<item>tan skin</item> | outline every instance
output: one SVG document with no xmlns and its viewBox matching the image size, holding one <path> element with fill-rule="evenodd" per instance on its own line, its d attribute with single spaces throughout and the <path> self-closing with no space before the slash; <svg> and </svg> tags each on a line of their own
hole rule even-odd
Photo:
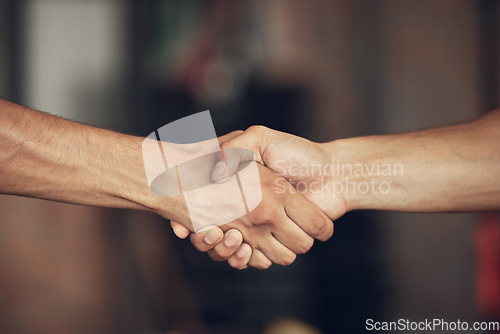
<svg viewBox="0 0 500 334">
<path fill-rule="evenodd" d="M 251 127 L 239 136 L 223 144 L 224 148 L 237 147 L 251 149 L 255 154 L 258 161 L 286 178 L 308 199 L 319 207 L 330 219 L 334 220 L 351 210 L 368 209 L 413 212 L 454 212 L 496 210 L 500 209 L 500 108 L 470 122 L 451 126 L 408 133 L 352 138 L 323 143 L 318 143 L 260 126 Z M 332 164 L 332 158 L 334 163 L 341 163 L 351 165 L 360 164 L 366 166 L 397 166 L 402 168 L 387 174 L 363 175 L 353 173 L 329 173 L 319 172 L 317 167 Z M 390 185 L 390 191 L 382 193 L 376 189 L 365 192 L 344 190 L 353 189 L 360 184 L 366 185 L 371 183 Z M 325 184 L 336 184 L 343 192 L 317 186 Z M 347 188 L 346 177 L 351 184 Z"/>
<path fill-rule="evenodd" d="M 174 230 L 186 236 L 192 228 L 188 213 L 182 196 L 162 196 L 151 192 L 146 181 L 142 157 L 142 138 L 122 134 L 74 122 L 47 114 L 0 99 L 0 193 L 32 197 L 77 204 L 119 208 L 130 208 L 154 212 L 168 219 L 178 221 Z M 333 234 L 333 224 L 319 209 L 302 195 L 294 191 L 276 192 L 273 184 L 282 177 L 262 166 L 259 170 L 262 186 L 263 200 L 256 209 L 249 214 L 221 227 L 226 233 L 225 237 L 220 229 L 215 228 L 203 233 L 194 234 L 191 239 L 197 248 L 204 251 L 210 250 L 210 256 L 217 260 L 227 260 L 235 268 L 242 269 L 249 265 L 263 269 L 268 268 L 272 262 L 287 265 L 293 262 L 297 254 L 305 253 L 313 245 L 313 237 L 324 241 Z M 239 133 L 234 133 L 219 139 L 224 143 Z"/>
<path fill-rule="evenodd" d="M 152 194 L 145 181 L 143 167 L 136 161 L 141 161 L 140 150 L 142 139 L 88 126 L 38 112 L 0 99 L 0 193 L 34 197 L 79 204 L 138 209 L 152 211 L 179 223 L 173 223 L 174 232 L 181 237 L 189 235 L 196 248 L 206 252 L 217 261 L 227 260 L 233 267 L 241 269 L 249 265 L 266 269 L 273 261 L 285 265 L 291 263 L 297 253 L 302 253 L 313 244 L 308 234 L 325 241 L 333 232 L 333 224 L 310 203 L 316 204 L 332 221 L 350 210 L 367 209 L 419 212 L 434 212 L 500 210 L 500 176 L 498 147 L 500 147 L 500 111 L 496 110 L 473 121 L 453 126 L 409 133 L 344 139 L 321 144 L 259 126 L 253 127 L 244 132 L 235 132 L 220 139 L 223 147 L 248 148 L 254 152 L 259 162 L 281 174 L 299 188 L 305 185 L 305 191 L 295 191 L 293 187 L 287 187 L 283 178 L 264 168 L 260 169 L 264 200 L 255 211 L 239 220 L 204 233 L 189 234 L 190 222 L 181 197 L 169 197 Z M 332 158 L 351 164 L 403 164 L 405 175 L 332 175 L 315 172 L 313 166 L 328 164 Z M 353 182 L 359 184 L 371 180 L 390 183 L 391 187 L 388 193 L 318 191 L 315 182 L 343 182 L 346 176 Z M 300 174 L 292 166 L 310 165 L 312 173 Z"/>
</svg>

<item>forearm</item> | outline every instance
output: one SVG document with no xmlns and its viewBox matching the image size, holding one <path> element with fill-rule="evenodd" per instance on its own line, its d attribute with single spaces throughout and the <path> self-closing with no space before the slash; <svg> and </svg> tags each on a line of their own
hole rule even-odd
<svg viewBox="0 0 500 334">
<path fill-rule="evenodd" d="M 500 208 L 500 111 L 497 110 L 473 122 L 459 125 L 404 134 L 365 137 L 340 140 L 320 145 L 338 164 L 363 164 L 364 173 L 360 174 L 358 168 L 348 175 L 335 175 L 334 177 L 342 182 L 345 191 L 344 196 L 348 210 L 363 209 L 427 212 L 494 210 Z"/>
<path fill-rule="evenodd" d="M 155 210 L 159 199 L 149 190 L 145 177 L 141 150 L 142 138 L 125 135 L 81 124 L 43 113 L 2 100 L 0 101 L 0 193 L 36 197 L 70 203 L 110 207 L 129 208 L 148 210 Z M 171 211 L 166 208 L 166 216 Z"/>
</svg>

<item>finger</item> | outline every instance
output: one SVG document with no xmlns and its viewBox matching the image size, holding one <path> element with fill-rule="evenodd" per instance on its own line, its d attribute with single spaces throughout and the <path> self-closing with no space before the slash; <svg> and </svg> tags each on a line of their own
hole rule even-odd
<svg viewBox="0 0 500 334">
<path fill-rule="evenodd" d="M 191 241 L 195 248 L 201 252 L 206 252 L 214 247 L 223 239 L 224 235 L 222 231 L 219 227 L 214 226 L 203 230 L 197 233 L 191 233 L 189 236 Z"/>
<path fill-rule="evenodd" d="M 239 231 L 235 229 L 231 229 L 225 233 L 223 241 L 219 243 L 212 249 L 208 251 L 208 255 L 215 261 L 219 262 L 221 261 L 225 261 L 239 248 L 243 241 L 243 236 Z"/>
<path fill-rule="evenodd" d="M 190 231 L 185 227 L 177 222 L 171 221 L 171 226 L 175 235 L 179 238 L 181 239 L 185 239 L 190 233 Z"/>
<path fill-rule="evenodd" d="M 297 224 L 298 223 L 293 221 L 283 212 L 284 217 L 282 219 L 282 227 L 273 232 L 274 237 L 282 244 L 296 254 L 304 254 L 308 252 L 312 247 L 315 239 L 303 231 Z"/>
<path fill-rule="evenodd" d="M 294 253 L 279 242 L 276 238 L 272 236 L 267 237 L 259 243 L 258 248 L 266 257 L 274 263 L 284 266 L 288 266 L 294 262 L 296 258 L 296 254 Z"/>
<path fill-rule="evenodd" d="M 247 268 L 251 257 L 252 255 L 252 248 L 248 244 L 242 243 L 233 255 L 231 255 L 227 261 L 230 266 L 236 269 L 242 270 Z"/>
<path fill-rule="evenodd" d="M 272 264 L 272 261 L 265 256 L 259 249 L 253 249 L 250 260 L 249 259 L 248 266 L 256 268 L 262 270 L 268 269 Z"/>
<path fill-rule="evenodd" d="M 239 156 L 231 154 L 229 160 L 230 163 L 229 172 L 224 161 L 220 161 L 214 166 L 214 170 L 212 172 L 211 178 L 212 182 L 216 183 L 221 182 L 228 178 L 230 176 L 234 174 L 236 170 L 240 160 Z M 241 130 L 236 130 L 238 131 L 233 131 L 225 135 L 218 138 L 219 145 L 222 146 L 245 132 Z M 225 153 L 222 149 L 223 155 L 223 160 L 225 160 Z"/>
<path fill-rule="evenodd" d="M 306 233 L 312 237 L 322 241 L 328 240 L 333 234 L 333 222 L 318 208 L 302 195 L 297 193 L 295 193 L 290 196 L 288 196 L 285 205 L 285 211 L 288 217 L 293 221 Z"/>
</svg>

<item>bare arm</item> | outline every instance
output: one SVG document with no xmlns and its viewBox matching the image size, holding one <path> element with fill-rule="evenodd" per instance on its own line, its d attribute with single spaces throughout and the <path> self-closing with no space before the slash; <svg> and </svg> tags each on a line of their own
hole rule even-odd
<svg viewBox="0 0 500 334">
<path fill-rule="evenodd" d="M 472 122 L 446 127 L 408 133 L 343 139 L 321 144 L 289 134 L 280 132 L 261 126 L 253 126 L 240 135 L 224 143 L 223 148 L 246 148 L 253 151 L 258 161 L 284 177 L 289 183 L 277 180 L 275 186 L 277 191 L 286 191 L 293 187 L 321 209 L 333 221 L 350 210 L 365 209 L 421 212 L 475 211 L 500 209 L 500 110 L 496 110 Z M 217 183 L 224 178 L 225 165 L 215 167 L 211 179 Z M 237 166 L 241 157 L 226 154 L 227 170 L 232 174 L 231 166 Z"/>
<path fill-rule="evenodd" d="M 321 144 L 260 126 L 251 127 L 240 136 L 226 143 L 223 147 L 243 147 L 254 151 L 259 161 L 286 178 L 304 195 L 323 210 L 333 220 L 350 210 L 367 209 L 424 212 L 473 211 L 500 209 L 500 110 L 496 110 L 472 122 L 446 127 L 408 133 L 343 139 Z"/>
<path fill-rule="evenodd" d="M 126 135 L 78 123 L 47 114 L 0 99 L 0 193 L 34 197 L 70 203 L 108 207 L 140 209 L 154 212 L 179 223 L 186 229 L 192 230 L 191 220 L 182 194 L 175 196 L 166 196 L 155 194 L 149 189 L 143 164 L 142 151 L 143 138 Z M 261 166 L 259 172 L 262 185 L 262 202 L 254 211 L 222 227 L 227 233 L 223 243 L 219 243 L 223 238 L 222 230 L 217 228 L 193 235 L 192 241 L 199 250 L 206 251 L 212 250 L 210 254 L 215 260 L 228 260 L 235 268 L 244 268 L 248 265 L 263 269 L 271 266 L 271 261 L 284 265 L 292 263 L 298 253 L 304 253 L 311 247 L 314 239 L 310 235 L 322 240 L 328 239 L 333 232 L 333 225 L 321 211 L 301 195 L 290 191 L 278 193 L 273 190 L 274 180 L 280 176 Z M 294 210 L 299 202 L 302 210 Z M 238 258 L 231 256 L 236 251 Z M 234 240 L 229 244 L 231 234 Z"/>
<path fill-rule="evenodd" d="M 130 136 L 78 123 L 30 109 L 4 100 L 0 100 L 0 193 L 27 196 L 71 203 L 110 207 L 131 208 L 155 211 L 160 203 L 165 206 L 163 214 L 167 219 L 176 214 L 170 209 L 177 204 L 175 198 L 161 198 L 151 193 L 145 181 L 143 166 L 138 162 L 142 161 L 141 148 L 142 138 Z"/>
<path fill-rule="evenodd" d="M 373 171 L 370 176 L 366 171 L 362 176 L 350 175 L 354 182 L 370 183 L 374 181 L 379 185 L 386 182 L 382 188 L 375 187 L 366 193 L 356 192 L 345 193 L 345 199 L 349 209 L 371 209 L 420 212 L 474 211 L 495 210 L 500 208 L 500 110 L 496 110 L 472 122 L 446 127 L 402 134 L 374 136 L 341 140 L 320 145 L 328 155 L 337 157 L 342 161 L 366 164 Z"/>
</svg>

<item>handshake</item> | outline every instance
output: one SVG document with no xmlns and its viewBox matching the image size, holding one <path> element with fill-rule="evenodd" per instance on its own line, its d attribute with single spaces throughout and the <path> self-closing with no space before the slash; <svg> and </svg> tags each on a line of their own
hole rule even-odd
<svg viewBox="0 0 500 334">
<path fill-rule="evenodd" d="M 239 148 L 253 152 L 259 174 L 262 197 L 259 205 L 247 205 L 247 214 L 226 224 L 193 234 L 193 225 L 182 194 L 163 196 L 153 192 L 148 177 L 149 188 L 144 184 L 144 166 L 135 162 L 144 158 L 144 138 L 130 136 L 81 124 L 43 113 L 0 99 L 0 194 L 18 195 L 70 203 L 105 207 L 137 209 L 154 212 L 170 220 L 175 234 L 182 239 L 189 236 L 195 247 L 217 261 L 226 261 L 238 270 L 249 266 L 265 269 L 273 263 L 288 265 L 311 248 L 315 239 L 326 241 L 333 235 L 333 221 L 349 211 L 363 209 L 415 212 L 491 211 L 500 209 L 500 160 L 498 152 L 500 145 L 500 108 L 472 121 L 451 126 L 406 133 L 342 139 L 324 143 L 317 143 L 298 137 L 259 126 L 231 133 L 214 141 L 217 151 L 221 145 L 224 160 L 209 171 L 206 163 L 193 164 L 192 169 L 205 168 L 205 183 L 222 182 L 238 171 L 239 164 L 248 160 Z M 167 164 L 164 159 L 162 168 L 155 168 L 168 174 L 167 181 L 178 186 L 167 188 L 178 190 L 181 186 L 179 169 L 165 170 Z M 187 181 L 196 191 L 196 177 L 191 178 L 187 167 Z M 162 148 L 152 146 L 156 158 Z M 182 136 L 182 130 L 176 128 L 173 132 Z M 243 199 L 246 189 L 241 187 Z M 173 157 L 183 160 L 181 154 Z"/>
<path fill-rule="evenodd" d="M 191 233 L 190 223 L 186 216 L 180 221 L 171 222 L 175 234 L 182 239 L 189 235 L 192 242 L 197 249 L 208 254 L 215 261 L 227 261 L 234 268 L 243 269 L 249 266 L 265 270 L 273 263 L 281 265 L 289 265 L 293 263 L 297 255 L 306 253 L 312 246 L 315 239 L 326 241 L 333 235 L 333 221 L 352 208 L 348 206 L 348 198 L 343 192 L 342 178 L 336 178 L 332 161 L 332 145 L 314 143 L 303 138 L 272 130 L 262 126 L 253 126 L 244 132 L 236 131 L 218 139 L 225 156 L 224 161 L 217 164 L 212 171 L 211 178 L 214 183 L 222 182 L 237 171 L 238 166 L 247 158 L 230 148 L 244 148 L 253 152 L 258 165 L 262 191 L 262 200 L 256 208 L 240 218 L 219 227 L 215 226 L 197 233 Z M 326 170 L 327 165 L 332 170 Z"/>
<path fill-rule="evenodd" d="M 243 148 L 253 152 L 258 166 L 262 189 L 262 201 L 255 209 L 244 216 L 227 224 L 199 233 L 190 233 L 189 219 L 182 215 L 173 219 L 163 212 L 163 216 L 171 219 L 174 232 L 180 239 L 189 236 L 197 250 L 207 252 L 214 261 L 227 261 L 231 266 L 240 269 L 250 266 L 265 270 L 273 263 L 288 265 L 294 261 L 297 254 L 306 253 L 312 246 L 315 239 L 327 241 L 333 235 L 333 221 L 349 211 L 363 209 L 415 212 L 462 212 L 500 210 L 500 179 L 498 149 L 500 142 L 500 108 L 473 121 L 452 126 L 399 134 L 341 139 L 325 143 L 316 143 L 303 138 L 272 130 L 262 126 L 254 126 L 244 131 L 236 131 L 218 139 L 225 154 L 224 164 L 218 163 L 211 173 L 212 182 L 219 182 L 235 173 L 239 164 L 243 158 L 229 148 Z"/>
</svg>

